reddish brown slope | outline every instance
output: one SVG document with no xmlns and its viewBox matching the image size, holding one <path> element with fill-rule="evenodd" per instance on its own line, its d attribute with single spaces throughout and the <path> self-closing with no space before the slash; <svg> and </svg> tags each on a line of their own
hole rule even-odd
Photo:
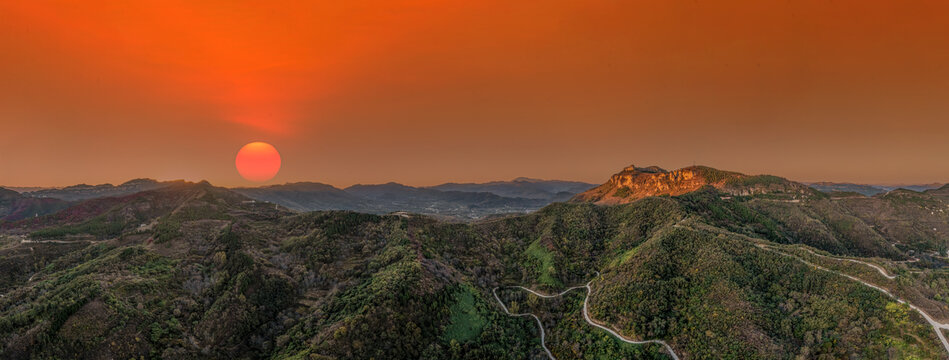
<svg viewBox="0 0 949 360">
<path fill-rule="evenodd" d="M 711 186 L 733 195 L 753 195 L 772 194 L 788 200 L 801 199 L 814 196 L 816 192 L 805 185 L 774 176 L 764 175 L 747 175 L 735 172 L 725 171 L 703 166 L 695 166 L 669 171 L 653 166 L 643 168 L 629 166 L 613 176 L 604 184 L 575 196 L 571 201 L 580 202 L 590 202 L 607 205 L 628 203 L 645 197 L 667 195 L 679 195 L 694 191 L 706 186 Z"/>
</svg>

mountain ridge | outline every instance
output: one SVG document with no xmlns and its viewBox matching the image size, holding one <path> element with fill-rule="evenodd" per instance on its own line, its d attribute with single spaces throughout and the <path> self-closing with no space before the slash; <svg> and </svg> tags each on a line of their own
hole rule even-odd
<svg viewBox="0 0 949 360">
<path fill-rule="evenodd" d="M 300 211 L 329 210 L 348 210 L 378 214 L 402 211 L 465 220 L 474 220 L 501 214 L 524 213 L 536 210 L 552 202 L 564 201 L 581 189 L 589 188 L 590 184 L 568 181 L 531 179 L 520 181 L 498 181 L 486 183 L 449 183 L 428 187 L 416 187 L 393 182 L 378 184 L 357 184 L 344 188 L 339 188 L 326 184 L 310 182 L 292 183 L 252 188 L 245 187 L 232 189 L 256 200 L 276 203 Z"/>
<path fill-rule="evenodd" d="M 735 196 L 760 195 L 776 195 L 792 200 L 799 200 L 811 197 L 820 196 L 818 192 L 802 184 L 772 175 L 746 175 L 741 173 L 721 170 L 705 166 L 692 166 L 669 171 L 656 166 L 640 167 L 630 165 L 612 176 L 603 184 L 575 196 L 570 201 L 576 202 L 591 202 L 602 205 L 624 204 L 647 197 L 668 195 L 673 196 L 686 194 L 708 186 Z"/>
<path fill-rule="evenodd" d="M 475 192 L 490 192 L 501 196 L 543 199 L 550 199 L 554 201 L 564 201 L 568 199 L 564 194 L 575 194 L 596 186 L 595 184 L 574 181 L 554 180 L 547 180 L 519 177 L 509 181 L 493 181 L 482 183 L 459 183 L 451 182 L 429 187 L 434 189 L 443 190 Z"/>
<path fill-rule="evenodd" d="M 831 193 L 836 192 L 841 193 L 852 192 L 861 194 L 867 196 L 872 196 L 894 190 L 899 189 L 905 189 L 920 192 L 937 189 L 946 185 L 938 183 L 922 184 L 889 185 L 865 184 L 842 182 L 828 182 L 814 182 L 806 184 L 820 191 L 827 193 Z"/>
<path fill-rule="evenodd" d="M 14 221 L 26 218 L 43 215 L 61 210 L 68 206 L 68 202 L 57 199 L 51 199 L 33 198 L 12 190 L 0 187 L 0 221 Z"/>
<path fill-rule="evenodd" d="M 43 189 L 23 193 L 26 195 L 37 198 L 54 198 L 69 201 L 78 201 L 106 197 L 120 196 L 159 188 L 176 184 L 184 183 L 184 180 L 162 181 L 146 178 L 137 178 L 122 183 L 118 185 L 113 185 L 109 183 L 96 185 L 78 184 L 59 188 Z"/>
</svg>

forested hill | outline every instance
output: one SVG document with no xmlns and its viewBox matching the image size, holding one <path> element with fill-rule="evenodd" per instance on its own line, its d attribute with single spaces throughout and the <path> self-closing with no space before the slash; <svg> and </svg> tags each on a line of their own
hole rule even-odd
<svg viewBox="0 0 949 360">
<path fill-rule="evenodd" d="M 56 358 L 485 359 L 545 359 L 548 349 L 554 358 L 670 358 L 661 345 L 624 343 L 583 319 L 585 289 L 543 299 L 512 285 L 550 294 L 590 282 L 589 318 L 629 339 L 666 341 L 679 358 L 946 358 L 947 353 L 934 328 L 916 309 L 938 322 L 949 322 L 949 273 L 943 270 L 948 206 L 940 192 L 895 192 L 870 198 L 819 196 L 791 199 L 754 193 L 734 195 L 709 186 L 674 196 L 647 197 L 612 207 L 579 202 L 553 204 L 534 213 L 469 223 L 448 223 L 417 215 L 373 215 L 342 211 L 298 213 L 257 203 L 231 191 L 201 183 L 171 186 L 122 197 L 85 201 L 55 214 L 3 224 L 0 243 L 0 358 Z M 543 326 L 546 341 L 542 347 L 537 320 L 529 316 L 508 316 L 501 304 L 514 313 L 535 314 Z M 880 289 L 915 306 L 904 305 Z"/>
</svg>

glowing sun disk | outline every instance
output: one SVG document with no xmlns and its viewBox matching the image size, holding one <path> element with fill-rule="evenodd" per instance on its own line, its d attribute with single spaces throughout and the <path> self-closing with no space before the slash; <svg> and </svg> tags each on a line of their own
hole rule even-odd
<svg viewBox="0 0 949 360">
<path fill-rule="evenodd" d="M 264 142 L 252 142 L 243 146 L 239 151 L 234 162 L 240 175 L 247 180 L 257 182 L 262 182 L 270 180 L 276 175 L 280 168 L 281 164 L 281 158 L 274 146 Z"/>
</svg>

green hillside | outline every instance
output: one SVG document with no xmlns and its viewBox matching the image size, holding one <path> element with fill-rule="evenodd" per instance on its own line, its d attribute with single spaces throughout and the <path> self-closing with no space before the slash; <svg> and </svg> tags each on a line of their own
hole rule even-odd
<svg viewBox="0 0 949 360">
<path fill-rule="evenodd" d="M 885 288 L 941 321 L 949 321 L 949 273 L 942 268 L 942 224 L 931 237 L 916 232 L 944 220 L 936 215 L 945 200 L 928 194 L 857 199 L 815 198 L 800 202 L 765 196 L 731 196 L 710 188 L 678 196 L 649 197 L 625 205 L 599 206 L 587 203 L 556 203 L 532 214 L 468 223 L 448 223 L 421 216 L 371 215 L 340 211 L 299 213 L 245 201 L 244 197 L 203 183 L 158 189 L 102 204 L 83 204 L 81 216 L 51 215 L 12 224 L 0 237 L 0 265 L 5 272 L 0 300 L 0 355 L 5 358 L 104 358 L 437 359 L 546 359 L 536 320 L 529 316 L 509 316 L 503 309 L 537 316 L 545 328 L 545 347 L 558 359 L 668 358 L 663 346 L 628 344 L 585 321 L 582 312 L 586 291 L 581 288 L 558 297 L 542 298 L 510 286 L 523 286 L 549 295 L 590 282 L 589 312 L 593 320 L 631 339 L 665 340 L 681 359 L 904 358 L 944 358 L 947 353 L 932 327 L 912 308 L 854 278 Z M 903 212 L 918 215 L 914 222 L 898 222 L 891 215 Z"/>
</svg>

